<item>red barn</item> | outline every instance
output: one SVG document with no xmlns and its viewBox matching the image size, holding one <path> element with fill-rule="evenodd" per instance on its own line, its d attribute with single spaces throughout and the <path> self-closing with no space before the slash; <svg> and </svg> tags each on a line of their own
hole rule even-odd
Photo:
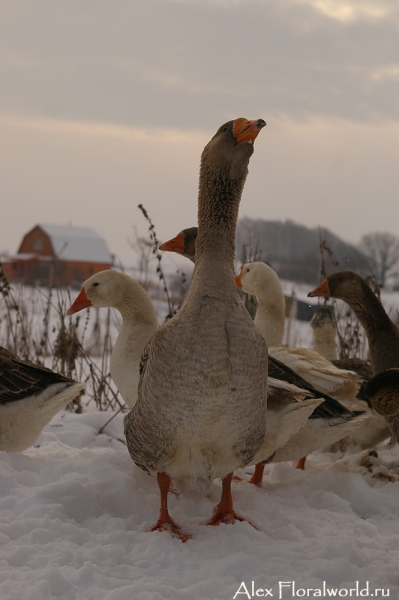
<svg viewBox="0 0 399 600">
<path fill-rule="evenodd" d="M 8 258 L 3 264 L 3 270 L 6 277 L 9 281 L 35 285 L 49 285 L 78 286 L 91 275 L 112 266 L 112 257 L 103 238 L 90 228 L 67 226 L 38 224 L 25 235 L 20 245 L 17 255 Z"/>
</svg>

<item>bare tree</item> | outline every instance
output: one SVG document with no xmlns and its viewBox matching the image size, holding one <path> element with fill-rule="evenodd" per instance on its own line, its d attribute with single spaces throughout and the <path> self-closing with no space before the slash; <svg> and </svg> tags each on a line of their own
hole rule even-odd
<svg viewBox="0 0 399 600">
<path fill-rule="evenodd" d="M 385 285 L 387 279 L 398 274 L 399 258 L 399 238 L 390 233 L 384 233 L 374 232 L 363 236 L 359 244 L 359 249 L 369 258 L 371 267 L 375 276 L 381 285 Z"/>
</svg>

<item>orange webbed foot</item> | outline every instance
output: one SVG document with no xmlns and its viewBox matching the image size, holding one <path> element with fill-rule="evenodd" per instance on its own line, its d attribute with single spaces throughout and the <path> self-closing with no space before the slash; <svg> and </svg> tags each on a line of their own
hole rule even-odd
<svg viewBox="0 0 399 600">
<path fill-rule="evenodd" d="M 232 472 L 222 479 L 222 495 L 219 504 L 215 507 L 213 516 L 202 524 L 207 525 L 211 525 L 216 526 L 222 523 L 228 524 L 232 524 L 236 521 L 247 522 L 256 529 L 259 529 L 249 521 L 235 512 L 233 508 L 233 504 L 231 492 L 231 481 L 233 476 Z"/>
<path fill-rule="evenodd" d="M 170 476 L 163 472 L 157 472 L 157 481 L 160 492 L 160 507 L 159 518 L 155 526 L 148 530 L 149 532 L 158 531 L 168 531 L 172 535 L 179 538 L 184 543 L 190 539 L 192 535 L 184 531 L 181 527 L 177 525 L 169 515 L 167 503 L 169 490 L 172 492 Z"/>
<path fill-rule="evenodd" d="M 180 539 L 184 543 L 188 541 L 188 540 L 192 538 L 192 534 L 186 532 L 171 519 L 164 521 L 166 520 L 159 519 L 155 526 L 148 530 L 148 532 L 160 531 L 161 532 L 165 531 L 170 533 L 171 535 Z"/>
</svg>

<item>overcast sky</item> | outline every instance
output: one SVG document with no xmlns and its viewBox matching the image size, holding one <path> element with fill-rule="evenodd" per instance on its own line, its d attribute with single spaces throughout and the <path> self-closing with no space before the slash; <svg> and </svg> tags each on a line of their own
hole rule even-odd
<svg viewBox="0 0 399 600">
<path fill-rule="evenodd" d="M 293 221 L 309 226 L 323 225 L 354 244 L 369 231 L 389 231 L 399 236 L 399 1 L 393 0 L 0 0 L 0 250 L 16 251 L 22 236 L 38 222 L 92 226 L 106 239 L 111 251 L 123 257 L 130 252 L 127 240 L 133 238 L 134 225 L 144 234 L 147 225 L 136 205 L 143 203 L 154 221 L 159 238 L 164 240 L 196 222 L 199 160 L 202 149 L 221 123 L 239 117 L 266 119 L 267 126 L 257 138 L 239 216 Z"/>
</svg>

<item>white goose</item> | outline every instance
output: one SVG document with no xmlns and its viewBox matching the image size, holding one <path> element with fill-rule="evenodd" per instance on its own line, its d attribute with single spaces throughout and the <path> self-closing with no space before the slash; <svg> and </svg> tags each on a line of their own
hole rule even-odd
<svg viewBox="0 0 399 600">
<path fill-rule="evenodd" d="M 236 277 L 236 284 L 245 292 L 256 296 L 258 301 L 255 323 L 264 337 L 269 349 L 269 354 L 287 365 L 321 391 L 337 399 L 356 397 L 361 381 L 359 377 L 355 372 L 335 367 L 332 363 L 317 352 L 304 348 L 286 348 L 282 346 L 285 324 L 285 301 L 281 283 L 275 271 L 267 263 L 255 262 L 242 265 L 239 273 Z"/>
<path fill-rule="evenodd" d="M 222 498 L 208 524 L 230 523 L 243 519 L 234 512 L 231 491 L 231 479 L 234 470 L 250 463 L 263 443 L 266 425 L 267 367 L 267 346 L 251 320 L 234 285 L 235 230 L 240 200 L 253 150 L 253 142 L 265 122 L 237 119 L 221 126 L 203 151 L 201 159 L 198 206 L 199 231 L 197 241 L 197 258 L 193 276 L 182 306 L 176 315 L 157 330 L 148 344 L 139 386 L 138 402 L 125 418 L 125 432 L 129 451 L 135 463 L 148 472 L 157 474 L 161 497 L 159 520 L 153 529 L 170 531 L 184 542 L 190 537 L 171 519 L 167 507 L 167 494 L 171 481 L 183 492 L 205 493 L 215 478 L 222 477 Z"/>
<path fill-rule="evenodd" d="M 112 352 L 110 368 L 112 378 L 126 404 L 131 408 L 135 405 L 137 398 L 137 391 L 139 379 L 139 367 L 142 353 L 149 340 L 158 327 L 157 315 L 150 297 L 140 284 L 126 274 L 113 270 L 106 270 L 93 275 L 83 283 L 81 291 L 67 312 L 68 316 L 89 307 L 112 307 L 118 310 L 122 317 L 121 328 Z"/>
<path fill-rule="evenodd" d="M 64 376 L 42 366 L 21 359 L 4 348 L 0 346 L 0 450 L 11 452 L 20 452 L 31 446 L 38 438 L 44 426 L 48 424 L 52 418 L 70 402 L 75 399 L 84 388 L 86 384 L 76 382 Z"/>
</svg>

